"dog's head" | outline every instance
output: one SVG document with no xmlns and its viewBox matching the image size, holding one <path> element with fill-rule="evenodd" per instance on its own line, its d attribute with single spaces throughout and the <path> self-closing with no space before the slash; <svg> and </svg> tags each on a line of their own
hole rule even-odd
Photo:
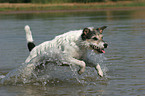
<svg viewBox="0 0 145 96">
<path fill-rule="evenodd" d="M 97 53 L 105 53 L 104 48 L 107 48 L 108 44 L 104 41 L 103 40 L 103 35 L 102 34 L 103 30 L 108 26 L 102 26 L 104 27 L 96 28 L 84 28 L 83 32 L 81 36 L 83 41 L 85 41 L 87 43 L 86 46 L 92 49 Z"/>
</svg>

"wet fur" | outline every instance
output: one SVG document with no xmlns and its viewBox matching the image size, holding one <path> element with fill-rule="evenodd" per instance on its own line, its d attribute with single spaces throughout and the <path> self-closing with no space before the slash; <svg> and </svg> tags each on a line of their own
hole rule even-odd
<svg viewBox="0 0 145 96">
<path fill-rule="evenodd" d="M 52 51 L 54 51 L 50 49 L 54 49 L 58 51 L 63 54 L 59 55 L 64 57 L 62 58 L 65 58 L 66 62 L 73 64 L 71 65 L 76 65 L 80 66 L 80 71 L 79 69 L 78 74 L 82 74 L 85 70 L 86 64 L 84 59 L 86 55 L 87 50 L 95 50 L 93 51 L 97 53 L 96 54 L 102 53 L 106 52 L 104 50 L 104 48 L 107 48 L 107 43 L 103 41 L 103 37 L 102 32 L 106 27 L 106 26 L 101 27 L 96 29 L 92 27 L 88 28 L 84 28 L 83 30 L 79 30 L 71 31 L 55 37 L 54 39 L 50 41 L 46 41 L 41 44 L 37 46 L 34 45 L 32 35 L 29 25 L 25 26 L 26 36 L 26 37 L 28 44 L 28 48 L 30 52 L 30 54 L 26 60 L 25 63 L 27 63 L 31 61 L 34 58 L 33 62 L 37 62 L 43 60 L 34 57 L 41 56 L 47 52 Z M 27 66 L 25 69 L 27 72 L 26 71 L 25 75 L 31 74 L 32 70 L 33 70 L 40 67 L 36 66 L 33 66 L 35 65 L 32 63 L 28 65 Z M 94 68 L 98 71 L 98 75 L 102 77 L 103 75 L 103 73 L 99 64 L 95 64 Z M 43 59 L 45 59 L 44 57 Z M 54 52 L 55 54 L 55 51 Z"/>
</svg>

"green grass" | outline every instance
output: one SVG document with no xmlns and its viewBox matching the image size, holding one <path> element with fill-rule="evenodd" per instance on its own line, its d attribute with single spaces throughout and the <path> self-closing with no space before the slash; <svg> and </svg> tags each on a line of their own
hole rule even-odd
<svg viewBox="0 0 145 96">
<path fill-rule="evenodd" d="M 88 4 L 80 3 L 71 3 L 65 4 L 67 3 L 61 4 L 34 4 L 28 3 L 30 4 L 23 4 L 25 3 L 21 4 L 22 3 L 15 4 L 17 3 L 13 4 L 6 3 L 2 4 L 1 2 L 0 7 L 0 11 L 29 11 L 27 10 L 32 11 L 48 10 L 54 11 L 52 10 L 69 10 L 67 11 L 72 10 L 81 10 L 79 9 L 83 10 L 90 9 L 88 10 L 95 9 L 103 9 L 107 8 L 105 9 L 110 8 L 124 8 L 129 7 L 127 8 L 134 7 L 143 7 L 145 6 L 145 2 L 125 2 L 119 3 L 121 2 L 112 3 L 112 2 L 110 3 L 86 3 Z"/>
</svg>

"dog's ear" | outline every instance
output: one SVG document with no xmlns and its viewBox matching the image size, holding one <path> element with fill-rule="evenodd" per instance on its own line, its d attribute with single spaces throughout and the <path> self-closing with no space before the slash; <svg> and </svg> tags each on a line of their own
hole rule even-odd
<svg viewBox="0 0 145 96">
<path fill-rule="evenodd" d="M 95 29 L 100 32 L 101 35 L 103 31 L 103 30 L 108 27 L 106 26 L 105 26 Z"/>
<path fill-rule="evenodd" d="M 86 28 L 85 27 L 81 36 L 83 41 L 84 40 L 88 39 L 88 34 L 90 33 L 90 29 Z"/>
</svg>

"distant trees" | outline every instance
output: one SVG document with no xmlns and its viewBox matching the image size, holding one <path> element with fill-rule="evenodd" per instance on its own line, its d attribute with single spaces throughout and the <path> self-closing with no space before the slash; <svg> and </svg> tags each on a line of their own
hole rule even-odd
<svg viewBox="0 0 145 96">
<path fill-rule="evenodd" d="M 30 3 L 32 1 L 30 0 L 0 0 L 0 3 Z"/>
<path fill-rule="evenodd" d="M 106 0 L 31 0 L 32 3 L 84 3 L 97 2 L 102 2 Z"/>
<path fill-rule="evenodd" d="M 126 0 L 0 0 L 0 3 L 86 3 L 97 2 L 101 2 L 114 1 L 128 1 Z M 138 1 L 136 0 L 127 0 L 130 1 Z"/>
</svg>

